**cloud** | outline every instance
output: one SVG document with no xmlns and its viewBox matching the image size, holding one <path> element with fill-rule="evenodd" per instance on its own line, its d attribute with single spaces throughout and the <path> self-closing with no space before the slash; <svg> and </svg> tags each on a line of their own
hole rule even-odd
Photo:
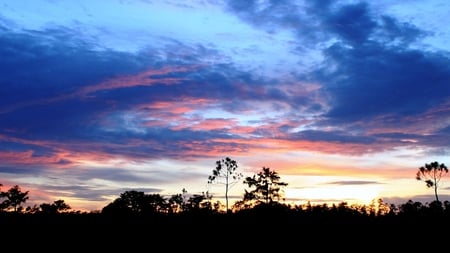
<svg viewBox="0 0 450 253">
<path fill-rule="evenodd" d="M 358 185 L 375 184 L 380 184 L 379 182 L 373 181 L 335 181 L 333 182 L 328 182 L 325 184 L 338 185 Z"/>
<path fill-rule="evenodd" d="M 323 18 L 322 22 L 323 22 L 325 27 L 331 32 L 335 34 L 347 43 L 351 45 L 357 45 L 361 44 L 365 42 L 376 27 L 376 23 L 371 17 L 368 11 L 369 8 L 367 4 L 361 1 L 360 3 L 345 5 L 339 8 L 335 11 L 330 11 L 323 16 L 324 12 L 320 13 Z"/>
<path fill-rule="evenodd" d="M 296 72 L 299 81 L 319 84 L 319 89 L 315 92 L 327 102 L 322 104 L 322 113 L 310 127 L 315 130 L 308 129 L 295 133 L 295 137 L 310 140 L 336 141 L 376 143 L 383 142 L 392 146 L 401 146 L 405 144 L 402 136 L 387 142 L 381 135 L 394 137 L 396 132 L 409 135 L 421 145 L 440 145 L 436 138 L 421 136 L 424 129 L 433 135 L 433 123 L 425 127 L 421 122 L 422 116 L 433 114 L 431 121 L 440 125 L 439 120 L 448 116 L 448 112 L 437 108 L 445 108 L 450 97 L 450 88 L 447 84 L 450 79 L 450 60 L 448 52 L 433 50 L 419 42 L 434 33 L 422 30 L 410 23 L 402 22 L 391 16 L 378 14 L 371 5 L 365 2 L 349 3 L 340 3 L 329 1 L 312 2 L 306 4 L 293 1 L 286 1 L 261 3 L 257 1 L 229 1 L 228 10 L 247 22 L 263 30 L 293 30 L 299 45 L 297 53 L 300 59 L 307 50 L 315 50 L 320 52 L 323 61 L 313 67 L 310 72 Z M 338 129 L 338 132 L 319 130 L 327 128 Z M 448 141 L 448 136 L 436 135 Z M 290 12 L 282 12 L 286 7 Z M 377 131 L 379 135 L 369 135 Z M 420 123 L 422 128 L 418 129 Z"/>
<path fill-rule="evenodd" d="M 368 119 L 386 114 L 394 115 L 401 117 L 422 113 L 447 101 L 450 92 L 445 80 L 450 79 L 449 59 L 437 54 L 411 50 L 385 48 L 375 44 L 363 46 L 357 49 L 348 49 L 338 44 L 329 48 L 326 53 L 330 64 L 335 63 L 336 69 L 330 73 L 325 68 L 316 72 L 324 85 L 324 90 L 331 96 L 333 107 L 326 115 L 334 120 L 350 120 Z"/>
</svg>

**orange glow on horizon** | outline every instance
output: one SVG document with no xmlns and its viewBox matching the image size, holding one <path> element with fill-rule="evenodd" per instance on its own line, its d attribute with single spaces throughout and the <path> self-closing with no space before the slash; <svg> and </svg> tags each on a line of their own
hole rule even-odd
<svg viewBox="0 0 450 253">
<path fill-rule="evenodd" d="M 286 199 L 301 199 L 305 201 L 308 200 L 312 202 L 328 202 L 332 203 L 339 202 L 349 202 L 363 204 L 369 204 L 375 199 L 379 197 L 381 186 L 377 185 L 332 185 L 324 187 L 315 187 L 299 189 L 286 189 Z"/>
</svg>

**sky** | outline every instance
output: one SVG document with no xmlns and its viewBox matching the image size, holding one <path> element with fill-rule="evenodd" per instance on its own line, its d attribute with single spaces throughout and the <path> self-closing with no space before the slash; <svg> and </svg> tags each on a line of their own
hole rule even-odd
<svg viewBox="0 0 450 253">
<path fill-rule="evenodd" d="M 450 165 L 450 4 L 447 0 L 313 1 L 281 0 L 277 1 L 205 0 L 184 1 L 166 0 L 81 0 L 73 1 L 51 0 L 0 0 L 0 181 L 3 192 L 16 184 L 29 193 L 26 207 L 63 199 L 73 210 L 99 211 L 125 191 L 134 190 L 170 197 L 185 190 L 190 194 L 208 193 L 224 204 L 225 185 L 207 183 L 218 160 L 228 157 L 236 161 L 244 177 L 253 176 L 266 166 L 280 174 L 280 181 L 288 183 L 284 191 L 286 203 L 367 203 L 380 198 L 386 203 L 400 204 L 410 200 L 426 203 L 434 200 L 434 191 L 416 179 L 417 168 L 434 161 Z M 439 200 L 450 200 L 450 175 L 444 175 L 439 184 Z M 241 181 L 231 188 L 229 201 L 242 200 L 245 190 L 252 190 Z"/>
</svg>

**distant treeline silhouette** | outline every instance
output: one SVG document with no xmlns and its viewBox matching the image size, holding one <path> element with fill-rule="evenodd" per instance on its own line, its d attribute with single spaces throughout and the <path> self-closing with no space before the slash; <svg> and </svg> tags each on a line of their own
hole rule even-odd
<svg viewBox="0 0 450 253">
<path fill-rule="evenodd" d="M 367 205 L 342 202 L 338 204 L 284 204 L 283 189 L 288 184 L 280 181 L 280 177 L 276 171 L 263 167 L 261 171 L 253 176 L 245 178 L 243 182 L 249 186 L 242 200 L 235 202 L 229 209 L 219 201 L 213 201 L 213 197 L 207 193 L 197 194 L 189 194 L 184 188 L 180 194 L 175 194 L 167 198 L 159 194 L 150 194 L 135 190 L 126 191 L 100 210 L 85 212 L 74 210 L 62 199 L 52 202 L 24 208 L 23 204 L 29 199 L 29 191 L 23 191 L 17 184 L 8 190 L 0 192 L 0 237 L 4 242 L 17 240 L 18 235 L 25 233 L 33 238 L 39 238 L 38 243 L 55 241 L 62 245 L 71 245 L 71 250 L 85 252 L 87 247 L 91 250 L 140 251 L 147 246 L 153 248 L 162 243 L 172 251 L 189 249 L 197 251 L 219 251 L 216 243 L 233 245 L 234 240 L 240 241 L 240 250 L 261 251 L 273 251 L 290 250 L 294 247 L 307 247 L 312 243 L 321 249 L 339 249 L 337 245 L 353 243 L 345 252 L 360 251 L 360 247 L 366 248 L 373 244 L 393 250 L 420 250 L 422 245 L 416 245 L 416 240 L 423 240 L 431 236 L 435 241 L 445 241 L 445 233 L 435 232 L 450 226 L 450 202 L 437 200 L 427 203 L 415 202 L 411 200 L 399 205 L 386 203 L 380 198 Z M 228 158 L 217 162 L 216 168 L 208 179 L 208 184 L 223 179 L 226 192 L 242 175 L 235 172 L 236 164 Z M 436 187 L 442 175 L 433 170 L 446 172 L 446 167 L 441 164 L 433 164 L 425 169 L 419 169 L 421 181 L 427 175 L 431 175 L 431 183 L 427 182 L 427 187 Z M 48 249 L 47 243 L 42 248 Z"/>
<path fill-rule="evenodd" d="M 420 167 L 416 175 L 416 179 L 425 181 L 427 186 L 434 189 L 436 200 L 429 203 L 414 202 L 410 200 L 405 203 L 398 205 L 386 203 L 381 199 L 374 199 L 370 205 L 354 204 L 350 205 L 345 202 L 337 204 L 326 204 L 314 205 L 310 203 L 297 205 L 284 203 L 284 189 L 288 184 L 282 181 L 277 172 L 265 166 L 255 175 L 244 178 L 243 183 L 250 187 L 244 191 L 243 199 L 234 203 L 230 209 L 228 205 L 228 190 L 244 176 L 237 172 L 237 162 L 227 157 L 216 162 L 216 167 L 208 178 L 208 183 L 222 183 L 225 187 L 226 206 L 219 201 L 213 201 L 213 196 L 206 192 L 199 194 L 189 194 L 184 188 L 181 193 L 165 197 L 157 193 L 149 194 L 141 191 L 131 190 L 123 192 L 113 201 L 100 210 L 85 212 L 74 210 L 62 199 L 57 200 L 52 203 L 43 203 L 37 206 L 23 208 L 23 204 L 29 199 L 29 191 L 22 191 L 18 184 L 5 191 L 0 191 L 0 211 L 4 216 L 10 213 L 19 214 L 39 214 L 43 215 L 66 214 L 89 214 L 111 216 L 118 216 L 141 217 L 158 215 L 169 216 L 182 216 L 187 214 L 202 215 L 233 215 L 237 216 L 270 211 L 292 215 L 339 215 L 365 216 L 369 217 L 380 216 L 411 216 L 450 215 L 450 201 L 441 202 L 438 197 L 437 191 L 440 178 L 449 171 L 446 166 L 437 162 L 433 162 Z"/>
<path fill-rule="evenodd" d="M 441 202 L 438 197 L 438 185 L 442 176 L 448 172 L 447 165 L 436 162 L 427 163 L 419 168 L 416 174 L 416 179 L 425 182 L 427 187 L 433 188 L 436 200 L 430 203 L 413 202 L 412 200 L 398 206 L 394 204 L 384 203 L 382 199 L 374 199 L 370 205 L 357 204 L 349 205 L 345 202 L 338 204 L 329 204 L 313 205 L 309 203 L 301 205 L 284 204 L 284 188 L 289 184 L 282 182 L 278 172 L 267 167 L 263 167 L 256 175 L 246 177 L 242 182 L 249 187 L 245 191 L 242 200 L 235 202 L 229 209 L 228 193 L 230 188 L 238 182 L 243 177 L 242 173 L 237 172 L 238 166 L 236 161 L 227 157 L 216 162 L 216 167 L 208 178 L 208 184 L 217 183 L 224 185 L 226 202 L 225 206 L 218 200 L 213 202 L 213 196 L 206 192 L 199 194 L 188 194 L 187 190 L 183 188 L 182 193 L 172 195 L 167 198 L 157 193 L 147 194 L 141 191 L 131 190 L 123 192 L 116 199 L 100 210 L 92 211 L 90 213 L 100 213 L 108 215 L 137 215 L 160 214 L 200 213 L 204 214 L 241 213 L 254 209 L 267 208 L 285 209 L 291 212 L 325 212 L 334 212 L 338 210 L 360 215 L 376 216 L 414 214 L 447 214 L 450 210 L 450 205 L 448 201 Z M 60 199 L 50 203 L 43 203 L 37 206 L 23 208 L 23 204 L 29 199 L 29 191 L 22 191 L 18 184 L 5 191 L 1 191 L 2 184 L 0 184 L 0 213 L 8 212 L 30 214 L 86 213 L 72 209 L 64 200 Z"/>
</svg>

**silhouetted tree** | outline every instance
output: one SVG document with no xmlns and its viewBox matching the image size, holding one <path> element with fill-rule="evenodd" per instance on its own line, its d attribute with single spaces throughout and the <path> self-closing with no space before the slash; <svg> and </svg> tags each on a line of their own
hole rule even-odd
<svg viewBox="0 0 450 253">
<path fill-rule="evenodd" d="M 221 184 L 225 185 L 225 189 L 226 209 L 227 213 L 229 210 L 229 202 L 228 193 L 232 186 L 236 184 L 243 177 L 242 173 L 236 172 L 238 166 L 236 161 L 228 157 L 227 158 L 216 161 L 216 168 L 212 171 L 212 175 L 208 176 L 208 184 L 211 184 L 215 182 Z"/>
<path fill-rule="evenodd" d="M 169 206 L 169 212 L 172 213 L 178 213 L 182 211 L 183 211 L 184 205 L 184 195 L 186 192 L 187 191 L 183 188 L 182 192 L 184 193 L 182 194 L 175 194 L 171 196 L 168 200 Z"/>
<path fill-rule="evenodd" d="M 18 212 L 21 211 L 21 204 L 26 202 L 29 198 L 28 195 L 29 191 L 22 192 L 20 186 L 16 185 L 12 187 L 6 192 L 2 192 L 2 196 L 6 198 L 7 199 L 3 201 L 1 206 L 5 209 L 12 208 L 14 212 Z"/>
<path fill-rule="evenodd" d="M 4 185 L 0 183 L 0 208 L 0 212 L 4 210 L 4 208 L 5 210 L 7 206 L 6 203 L 7 205 L 6 201 L 1 201 L 3 199 L 6 197 L 6 192 L 1 191 L 1 187 Z"/>
<path fill-rule="evenodd" d="M 407 202 L 402 204 L 399 206 L 399 210 L 400 214 L 407 215 L 411 216 L 414 215 L 420 214 L 423 210 L 424 209 L 424 205 L 420 202 L 416 201 L 416 202 L 411 201 L 413 200 L 408 200 Z"/>
<path fill-rule="evenodd" d="M 147 204 L 145 194 L 144 192 L 133 190 L 129 190 L 131 191 L 126 191 L 120 194 L 120 197 L 116 199 L 105 207 L 103 208 L 102 212 L 108 213 L 121 214 L 135 214 L 142 213 L 146 209 L 145 205 Z"/>
<path fill-rule="evenodd" d="M 436 160 L 435 162 L 427 163 L 419 168 L 416 174 L 416 179 L 420 181 L 424 181 L 425 182 L 427 187 L 429 188 L 433 187 L 436 200 L 437 201 L 439 201 L 438 194 L 438 185 L 440 180 L 444 173 L 448 173 L 448 169 L 447 166 L 442 163 L 440 165 Z"/>
<path fill-rule="evenodd" d="M 170 206 L 169 211 L 170 213 L 189 212 L 195 212 L 201 210 L 206 210 L 210 211 L 218 207 L 218 205 L 212 203 L 211 200 L 213 196 L 208 193 L 202 192 L 202 194 L 188 194 L 187 190 L 184 187 L 182 190 L 182 194 L 177 194 L 170 197 L 168 201 L 168 205 Z"/>
<path fill-rule="evenodd" d="M 145 206 L 150 208 L 150 209 L 144 211 L 151 212 L 160 213 L 164 213 L 168 211 L 169 205 L 166 198 L 157 193 L 153 193 L 155 194 L 146 194 L 146 201 L 148 205 Z"/>
<path fill-rule="evenodd" d="M 450 215 L 450 201 L 446 200 L 445 200 L 443 204 L 444 204 L 444 212 L 447 214 L 445 215 Z"/>
<path fill-rule="evenodd" d="M 53 205 L 55 205 L 58 212 L 61 212 L 66 211 L 71 209 L 71 207 L 67 204 L 66 204 L 64 200 L 60 199 L 55 201 L 54 201 Z"/>
<path fill-rule="evenodd" d="M 53 214 L 57 213 L 56 209 L 54 205 L 49 203 L 43 203 L 39 205 L 40 210 L 42 213 L 49 214 Z"/>
<path fill-rule="evenodd" d="M 160 213 L 167 212 L 169 205 L 166 199 L 159 194 L 146 194 L 142 191 L 130 190 L 131 191 L 126 191 L 120 194 L 120 197 L 116 199 L 111 203 L 106 206 L 102 209 L 102 213 L 115 214 L 148 214 L 162 212 Z"/>
<path fill-rule="evenodd" d="M 444 207 L 442 202 L 435 200 L 437 201 L 432 201 L 432 202 L 428 204 L 428 211 L 429 215 L 435 216 L 436 215 L 443 214 L 444 212 Z"/>
<path fill-rule="evenodd" d="M 65 201 L 60 199 L 55 201 L 51 204 L 47 203 L 44 203 L 40 205 L 41 212 L 49 214 L 54 214 L 58 213 L 71 209 L 71 207 L 65 203 Z"/>
<path fill-rule="evenodd" d="M 123 199 L 121 198 L 117 198 L 112 201 L 112 202 L 108 204 L 104 207 L 102 208 L 101 213 L 105 214 L 109 214 L 118 215 L 116 214 L 124 215 L 131 214 L 132 212 L 131 208 L 129 207 L 127 202 Z"/>
<path fill-rule="evenodd" d="M 142 212 L 145 208 L 146 202 L 145 193 L 140 191 L 132 190 L 128 191 L 126 191 L 120 194 L 120 199 L 122 199 L 127 207 L 134 213 L 138 213 Z"/>
<path fill-rule="evenodd" d="M 200 209 L 200 203 L 204 200 L 204 196 L 203 195 L 193 194 L 188 200 L 186 204 L 186 210 L 184 211 L 192 211 Z"/>
<path fill-rule="evenodd" d="M 261 201 L 261 200 L 266 204 L 279 201 L 283 194 L 279 191 L 284 187 L 288 185 L 288 184 L 284 182 L 280 182 L 280 177 L 277 172 L 267 167 L 263 167 L 261 171 L 252 177 L 248 177 L 244 180 L 244 184 L 247 184 L 250 188 L 255 187 L 255 189 L 249 192 L 245 189 L 244 200 L 249 201 L 254 201 L 252 200 Z"/>
<path fill-rule="evenodd" d="M 33 214 L 37 213 L 41 211 L 41 209 L 38 205 L 34 204 L 33 206 L 27 206 L 25 209 L 25 213 Z"/>
</svg>

